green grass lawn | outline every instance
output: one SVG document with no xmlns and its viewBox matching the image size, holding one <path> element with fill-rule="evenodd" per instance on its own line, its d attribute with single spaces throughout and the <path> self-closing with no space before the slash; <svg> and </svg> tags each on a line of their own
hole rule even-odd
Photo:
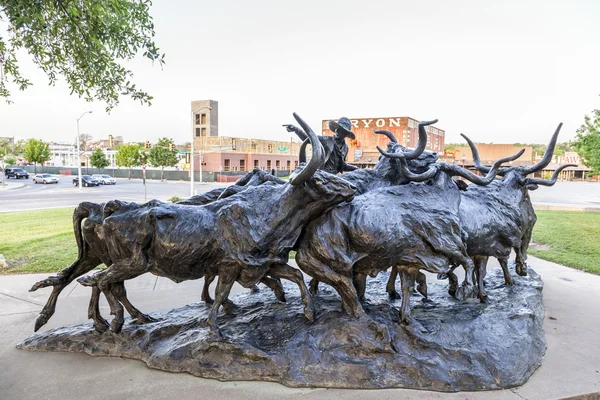
<svg viewBox="0 0 600 400">
<path fill-rule="evenodd" d="M 74 235 L 72 221 L 73 208 L 55 209 L 8 213 L 0 213 L 0 254 L 3 254 L 8 265 L 8 270 L 0 270 L 0 273 L 21 273 L 50 272 L 57 271 L 69 265 L 77 259 L 77 246 Z"/>
<path fill-rule="evenodd" d="M 530 248 L 528 253 L 537 257 L 588 272 L 600 275 L 600 213 L 587 212 L 537 211 L 538 219 L 533 232 L 533 239 L 535 243 Z"/>
<path fill-rule="evenodd" d="M 9 213 L 0 213 L 0 253 L 6 258 L 9 269 L 0 270 L 0 274 L 16 273 L 55 272 L 71 264 L 77 257 L 77 249 L 72 226 L 72 208 L 43 210 Z M 535 244 L 530 247 L 529 254 L 554 262 L 600 275 L 600 213 L 549 211 L 538 211 L 538 220 L 533 233 Z"/>
</svg>

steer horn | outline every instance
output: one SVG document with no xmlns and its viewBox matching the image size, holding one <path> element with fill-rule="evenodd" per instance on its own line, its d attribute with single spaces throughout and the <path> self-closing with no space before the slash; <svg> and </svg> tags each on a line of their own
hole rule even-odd
<svg viewBox="0 0 600 400">
<path fill-rule="evenodd" d="M 547 148 L 541 161 L 532 166 L 523 168 L 521 172 L 523 175 L 527 175 L 543 169 L 550 163 L 556 144 L 558 136 L 563 124 L 560 122 L 549 143 Z M 468 144 L 472 152 L 475 165 L 478 171 L 485 173 L 489 172 L 490 168 L 482 165 L 481 164 L 478 151 L 474 143 L 465 135 L 461 134 Z M 503 175 L 507 173 L 510 168 L 516 168 L 514 167 L 507 168 L 500 168 L 497 175 Z"/>
<path fill-rule="evenodd" d="M 534 185 L 553 186 L 556 182 L 559 175 L 561 171 L 568 167 L 577 167 L 577 164 L 566 164 L 558 167 L 555 171 L 552 176 L 549 180 L 537 178 L 525 178 L 525 185 Z"/>
<path fill-rule="evenodd" d="M 460 176 L 476 184 L 484 186 L 490 184 L 494 179 L 503 163 L 513 161 L 520 157 L 524 153 L 525 149 L 522 149 L 514 155 L 497 160 L 488 171 L 486 177 L 481 177 L 460 166 L 446 163 L 440 163 L 440 169 L 454 176 Z"/>
<path fill-rule="evenodd" d="M 291 175 L 289 183 L 296 186 L 300 185 L 312 177 L 312 176 L 317 170 L 323 166 L 325 160 L 324 157 L 324 150 L 317 136 L 307 123 L 299 116 L 293 112 L 293 116 L 307 134 L 312 147 L 312 157 L 308 164 L 302 169 L 297 170 Z"/>
<path fill-rule="evenodd" d="M 299 163 L 306 163 L 306 147 L 310 142 L 310 140 L 308 138 L 304 140 L 300 148 L 299 153 Z"/>
<path fill-rule="evenodd" d="M 515 155 L 500 159 L 495 162 L 486 176 L 482 178 L 459 166 L 445 163 L 433 163 L 426 172 L 420 174 L 416 174 L 410 171 L 407 164 L 406 159 L 403 154 L 386 153 L 380 148 L 377 149 L 385 156 L 398 159 L 400 162 L 400 167 L 404 177 L 411 181 L 421 182 L 430 179 L 437 173 L 438 169 L 443 171 L 453 176 L 461 176 L 478 185 L 486 185 L 492 182 L 501 164 L 514 160 L 521 156 L 525 150 L 521 150 Z"/>
<path fill-rule="evenodd" d="M 430 121 L 423 121 L 419 122 L 418 127 L 419 137 L 417 147 L 413 150 L 400 153 L 388 153 L 383 150 L 378 146 L 377 147 L 381 154 L 388 157 L 393 158 L 405 158 L 408 160 L 416 159 L 422 154 L 426 146 L 427 142 L 427 134 L 425 130 L 425 126 L 431 125 L 437 123 L 438 121 L 437 119 Z M 388 132 L 386 131 L 378 131 L 380 132 Z"/>
<path fill-rule="evenodd" d="M 374 133 L 377 134 L 381 134 L 387 136 L 391 142 L 395 143 L 399 143 L 398 142 L 393 133 L 389 131 L 385 130 L 375 130 Z"/>
<path fill-rule="evenodd" d="M 524 168 L 522 171 L 522 174 L 525 175 L 533 173 L 541 170 L 547 166 L 551 161 L 556 144 L 558 136 L 562 127 L 563 123 L 561 122 L 558 126 L 548 145 L 548 146 L 541 161 L 532 166 Z"/>
<path fill-rule="evenodd" d="M 490 171 L 490 167 L 482 166 L 479 155 L 478 150 L 473 142 L 465 135 L 461 133 L 461 135 L 467 142 L 471 150 L 474 163 L 477 170 L 482 173 L 487 173 Z M 497 173 L 499 175 L 503 175 L 507 172 L 505 168 L 500 168 Z"/>
</svg>

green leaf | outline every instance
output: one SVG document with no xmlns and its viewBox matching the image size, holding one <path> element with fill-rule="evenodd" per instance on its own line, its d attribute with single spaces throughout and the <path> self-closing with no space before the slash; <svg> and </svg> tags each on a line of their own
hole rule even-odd
<svg viewBox="0 0 600 400">
<path fill-rule="evenodd" d="M 121 96 L 127 96 L 144 104 L 150 105 L 151 96 L 131 83 L 134 74 L 120 65 L 140 53 L 163 66 L 164 56 L 153 40 L 155 33 L 149 10 L 151 2 L 147 0 L 113 0 L 109 1 L 87 0 L 0 0 L 0 19 L 8 23 L 6 40 L 0 36 L 0 96 L 10 102 L 11 86 L 24 90 L 31 85 L 30 81 L 21 75 L 16 57 L 17 51 L 23 49 L 32 57 L 33 61 L 48 77 L 50 85 L 54 85 L 59 78 L 64 79 L 71 92 L 88 101 L 98 100 L 106 103 L 107 112 L 117 105 Z"/>
</svg>

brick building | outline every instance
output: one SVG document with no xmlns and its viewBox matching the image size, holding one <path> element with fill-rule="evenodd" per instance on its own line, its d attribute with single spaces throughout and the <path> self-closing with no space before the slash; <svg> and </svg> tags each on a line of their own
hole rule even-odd
<svg viewBox="0 0 600 400">
<path fill-rule="evenodd" d="M 374 130 L 387 130 L 393 133 L 399 143 L 409 148 L 414 148 L 418 141 L 418 120 L 408 117 L 385 117 L 383 118 L 349 118 L 353 126 L 352 130 L 356 137 L 356 140 L 347 140 L 349 147 L 347 162 L 362 167 L 373 166 L 377 161 L 380 155 L 375 146 L 386 148 L 389 140 L 386 136 L 375 134 Z M 445 131 L 434 126 L 427 126 L 426 130 L 428 134 L 428 138 L 426 150 L 434 151 L 443 154 L 444 150 Z M 322 131 L 323 135 L 331 135 L 334 133 L 329 130 L 329 120 L 322 120 Z"/>
<path fill-rule="evenodd" d="M 491 166 L 496 160 L 513 155 L 522 149 L 526 149 L 523 155 L 516 160 L 510 163 L 511 166 L 529 166 L 534 164 L 533 151 L 531 146 L 516 146 L 513 144 L 476 144 L 479 154 L 481 162 L 485 165 Z M 471 150 L 468 146 L 462 146 L 446 151 L 445 162 L 450 160 L 457 163 L 463 164 L 467 167 L 474 166 Z"/>
<path fill-rule="evenodd" d="M 285 170 L 289 171 L 297 168 L 300 143 L 292 140 L 291 135 L 282 128 L 275 125 L 275 129 L 280 129 L 281 137 L 290 139 L 282 141 L 224 136 L 219 136 L 218 121 L 218 102 L 214 100 L 199 100 L 191 102 L 191 112 L 193 120 L 194 136 L 194 171 L 200 171 L 200 156 L 202 160 L 202 172 L 242 172 L 251 171 L 254 167 L 269 171 L 273 169 L 281 171 Z M 189 164 L 185 164 L 184 168 L 189 169 Z"/>
<path fill-rule="evenodd" d="M 260 168 L 264 170 L 285 170 L 289 171 L 297 168 L 300 143 L 291 140 L 283 141 L 219 136 L 215 137 L 200 137 L 195 142 L 195 171 L 199 170 L 200 154 L 202 158 L 202 170 L 208 172 L 219 172 L 250 171 L 254 168 Z"/>
</svg>

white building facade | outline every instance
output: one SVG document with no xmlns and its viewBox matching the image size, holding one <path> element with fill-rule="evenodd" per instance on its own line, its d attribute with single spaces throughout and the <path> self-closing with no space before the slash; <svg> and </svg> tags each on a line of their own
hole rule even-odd
<svg viewBox="0 0 600 400">
<path fill-rule="evenodd" d="M 50 160 L 44 163 L 48 166 L 55 166 L 59 167 L 63 166 L 68 167 L 77 166 L 77 154 L 76 147 L 72 145 L 58 144 L 50 144 L 49 149 L 51 156 Z"/>
</svg>

